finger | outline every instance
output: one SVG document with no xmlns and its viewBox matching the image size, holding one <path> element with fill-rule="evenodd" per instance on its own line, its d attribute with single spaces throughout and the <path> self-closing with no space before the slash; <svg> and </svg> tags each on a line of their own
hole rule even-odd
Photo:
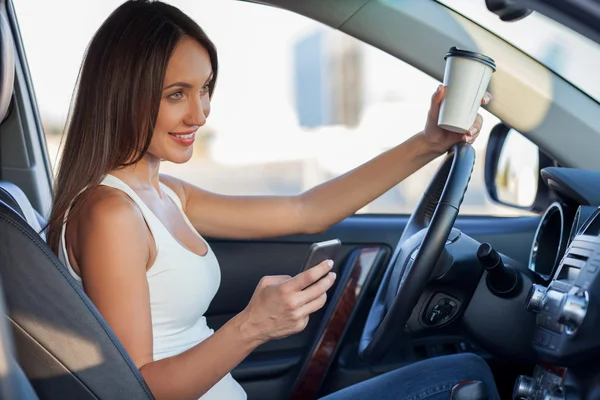
<svg viewBox="0 0 600 400">
<path fill-rule="evenodd" d="M 333 272 L 329 272 L 326 276 L 313 285 L 303 290 L 303 302 L 307 303 L 317 298 L 333 286 L 337 275 Z"/>
<path fill-rule="evenodd" d="M 478 113 L 476 119 L 474 123 L 471 127 L 467 135 L 473 137 L 477 135 L 480 131 L 482 127 L 483 123 L 483 117 L 479 114 Z"/>
<path fill-rule="evenodd" d="M 327 295 L 328 294 L 324 293 L 315 299 L 299 308 L 298 313 L 299 311 L 299 315 L 309 315 L 317 311 L 322 308 L 325 304 L 327 299 Z"/>
<path fill-rule="evenodd" d="M 443 85 L 439 85 L 437 89 L 432 96 L 431 100 L 431 104 L 430 108 L 429 113 L 430 116 L 434 116 L 438 115 L 445 92 L 445 88 Z"/>
<path fill-rule="evenodd" d="M 463 141 L 469 144 L 473 144 L 475 140 L 475 137 L 465 134 L 463 137 Z"/>
<path fill-rule="evenodd" d="M 469 143 L 469 144 L 473 144 L 476 140 L 479 135 L 479 132 L 475 133 L 477 134 L 472 135 L 468 134 L 464 134 L 462 138 L 463 141 Z"/>
<path fill-rule="evenodd" d="M 492 98 L 492 96 L 489 92 L 485 92 L 485 93 L 482 99 L 482 103 L 483 105 L 487 105 L 491 102 Z"/>
<path fill-rule="evenodd" d="M 300 291 L 317 281 L 326 274 L 330 271 L 333 266 L 333 260 L 325 260 L 319 264 L 295 276 L 295 277 L 284 283 L 290 290 L 295 291 Z"/>
</svg>

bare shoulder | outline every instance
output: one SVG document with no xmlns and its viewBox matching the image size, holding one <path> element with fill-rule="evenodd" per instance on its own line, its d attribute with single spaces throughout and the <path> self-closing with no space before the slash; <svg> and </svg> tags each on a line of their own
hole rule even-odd
<svg viewBox="0 0 600 400">
<path fill-rule="evenodd" d="M 144 218 L 139 208 L 129 196 L 121 191 L 107 186 L 98 186 L 92 190 L 85 200 L 80 206 L 75 219 L 80 219 L 85 222 L 82 226 L 86 226 L 85 230 L 91 229 L 91 230 L 115 227 L 119 227 L 133 224 L 134 226 L 141 227 L 145 226 Z"/>
<path fill-rule="evenodd" d="M 91 254 L 109 248 L 115 248 L 125 241 L 131 251 L 139 251 L 150 247 L 151 236 L 141 211 L 132 199 L 124 193 L 116 189 L 105 186 L 98 186 L 89 193 L 70 220 L 67 229 L 68 241 L 77 261 L 81 261 L 87 257 L 82 257 L 83 254 Z"/>
</svg>

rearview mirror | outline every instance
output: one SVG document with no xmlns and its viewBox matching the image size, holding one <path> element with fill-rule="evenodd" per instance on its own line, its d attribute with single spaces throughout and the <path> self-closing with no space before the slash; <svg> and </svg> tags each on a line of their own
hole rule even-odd
<svg viewBox="0 0 600 400">
<path fill-rule="evenodd" d="M 486 5 L 489 11 L 493 12 L 499 16 L 502 21 L 508 22 L 512 22 L 517 21 L 526 17 L 532 14 L 533 10 L 519 5 L 513 0 L 485 0 Z"/>
<path fill-rule="evenodd" d="M 529 140 L 517 131 L 500 124 L 494 128 L 491 132 L 486 154 L 485 178 L 487 191 L 494 202 L 517 208 L 534 211 L 545 208 L 548 198 L 548 191 L 546 186 L 540 182 L 540 169 L 547 166 L 548 160 L 534 143 Z"/>
</svg>

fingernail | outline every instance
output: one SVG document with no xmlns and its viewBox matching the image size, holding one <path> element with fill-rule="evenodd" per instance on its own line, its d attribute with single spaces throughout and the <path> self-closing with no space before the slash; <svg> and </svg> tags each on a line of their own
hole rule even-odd
<svg viewBox="0 0 600 400">
<path fill-rule="evenodd" d="M 442 89 L 442 85 L 439 85 L 435 93 L 435 96 L 439 95 Z"/>
<path fill-rule="evenodd" d="M 470 135 L 472 136 L 476 134 L 478 130 L 476 127 L 472 127 L 469 132 Z"/>
<path fill-rule="evenodd" d="M 491 100 L 490 96 L 486 94 L 485 96 L 484 94 L 484 103 L 487 104 L 491 101 Z"/>
<path fill-rule="evenodd" d="M 330 273 L 333 279 L 335 280 L 336 278 L 336 273 L 334 272 L 332 272 Z"/>
<path fill-rule="evenodd" d="M 334 264 L 333 260 L 327 260 L 327 265 L 331 268 L 332 268 Z"/>
</svg>

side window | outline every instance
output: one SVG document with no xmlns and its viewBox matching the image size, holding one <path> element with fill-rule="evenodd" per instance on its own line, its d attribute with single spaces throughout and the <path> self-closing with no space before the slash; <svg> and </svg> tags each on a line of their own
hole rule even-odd
<svg viewBox="0 0 600 400">
<path fill-rule="evenodd" d="M 432 94 L 439 83 L 419 70 L 367 44 L 309 19 L 283 10 L 241 2 L 210 0 L 194 2 L 181 0 L 170 2 L 181 8 L 201 25 L 218 47 L 220 65 L 219 78 L 208 122 L 199 132 L 192 161 L 182 165 L 164 163 L 161 170 L 211 191 L 229 194 L 296 194 L 350 170 L 378 154 L 398 144 L 423 129 Z M 56 32 L 55 26 L 73 26 L 66 9 L 51 8 L 52 18 L 39 18 L 17 4 L 18 17 L 30 35 L 24 38 L 40 108 L 45 124 L 50 156 L 56 161 L 60 138 L 79 64 L 88 41 L 101 22 L 121 1 L 106 0 L 95 13 L 83 12 L 80 27 L 85 26 L 85 41 L 68 30 Z M 513 215 L 521 211 L 491 203 L 486 193 L 483 174 L 485 151 L 490 129 L 500 121 L 483 109 L 484 128 L 475 146 L 478 156 L 472 179 L 461 210 L 462 214 Z M 362 209 L 360 213 L 411 213 L 439 163 L 437 159 Z M 69 67 L 59 71 L 50 67 L 43 53 L 48 46 L 46 33 L 54 31 L 52 40 L 68 53 Z M 83 8 L 74 2 L 68 7 Z M 64 79 L 57 79 L 53 72 L 61 75 Z"/>
</svg>

